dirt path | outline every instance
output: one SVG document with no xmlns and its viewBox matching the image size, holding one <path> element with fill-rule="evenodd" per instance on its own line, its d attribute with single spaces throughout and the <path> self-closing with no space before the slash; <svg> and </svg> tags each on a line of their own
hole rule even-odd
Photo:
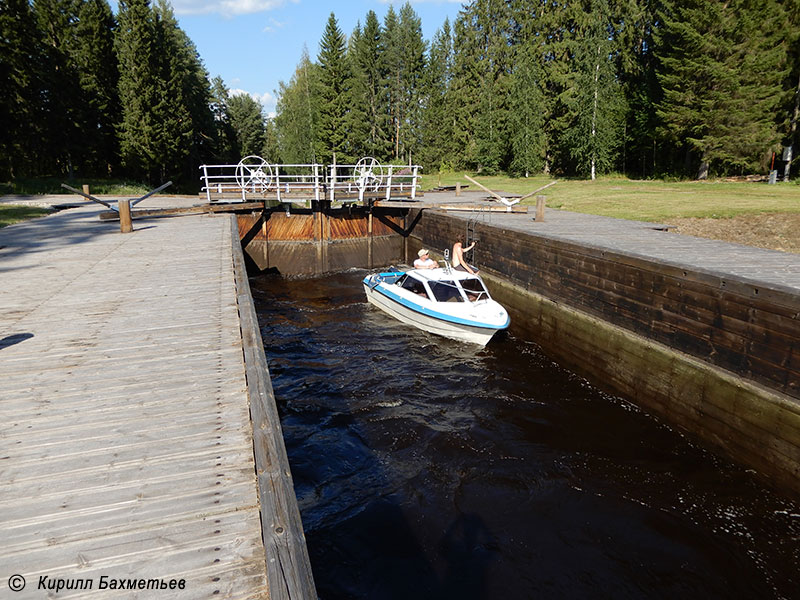
<svg viewBox="0 0 800 600">
<path fill-rule="evenodd" d="M 795 253 L 800 253 L 800 213 L 774 213 L 757 215 L 744 215 L 731 218 L 676 218 L 668 220 L 667 224 L 674 226 L 677 233 L 738 243 L 746 245 Z"/>
</svg>

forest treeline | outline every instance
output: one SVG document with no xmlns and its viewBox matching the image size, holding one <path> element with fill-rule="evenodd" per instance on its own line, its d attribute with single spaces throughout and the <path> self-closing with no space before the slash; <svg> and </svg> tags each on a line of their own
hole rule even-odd
<svg viewBox="0 0 800 600">
<path fill-rule="evenodd" d="M 305 52 L 289 82 L 280 82 L 276 116 L 267 119 L 260 104 L 245 94 L 230 96 L 220 78 L 210 79 L 194 44 L 180 28 L 167 0 L 121 0 L 115 16 L 106 0 L 4 0 L 0 5 L 0 70 L 6 83 L 0 90 L 0 178 L 51 175 L 117 176 L 155 183 L 171 179 L 187 190 L 197 185 L 200 163 L 236 163 L 243 155 L 258 154 L 275 163 L 347 163 L 369 155 L 386 162 L 422 164 L 427 171 L 464 169 L 488 174 L 502 172 L 523 176 L 541 173 L 585 177 L 616 171 L 634 177 L 688 177 L 765 172 L 796 139 L 800 96 L 800 0 L 581 0 L 577 1 L 475 0 L 464 5 L 454 22 L 445 21 L 429 41 L 423 38 L 421 21 L 410 4 L 388 9 L 382 21 L 371 10 L 348 36 L 331 12 L 315 58 Z"/>
</svg>

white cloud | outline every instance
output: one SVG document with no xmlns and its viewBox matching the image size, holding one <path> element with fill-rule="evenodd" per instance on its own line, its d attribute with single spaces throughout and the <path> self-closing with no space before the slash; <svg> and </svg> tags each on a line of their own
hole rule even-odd
<svg viewBox="0 0 800 600">
<path fill-rule="evenodd" d="M 217 13 L 225 17 L 231 17 L 246 14 L 251 14 L 269 11 L 284 6 L 288 0 L 172 0 L 172 5 L 176 15 L 192 15 Z M 295 4 L 300 0 L 289 0 Z"/>
<path fill-rule="evenodd" d="M 242 89 L 237 88 L 233 89 L 229 89 L 228 92 L 229 96 L 233 96 L 243 94 L 249 95 L 254 100 L 261 104 L 264 114 L 269 118 L 273 118 L 276 114 L 276 104 L 277 100 L 276 97 L 269 93 L 259 94 L 252 93 Z"/>
<path fill-rule="evenodd" d="M 273 32 L 277 29 L 283 28 L 288 22 L 280 22 L 275 19 L 271 17 L 268 20 L 268 24 L 264 27 L 263 31 L 267 33 Z"/>
</svg>

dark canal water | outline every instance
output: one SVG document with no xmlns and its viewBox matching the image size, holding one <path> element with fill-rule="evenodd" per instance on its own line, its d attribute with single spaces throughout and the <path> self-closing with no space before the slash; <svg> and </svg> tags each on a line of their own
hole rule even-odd
<svg viewBox="0 0 800 600">
<path fill-rule="evenodd" d="M 550 360 L 513 328 L 482 349 L 415 331 L 367 304 L 360 284 L 365 272 L 356 270 L 328 277 L 289 280 L 271 275 L 251 279 L 317 587 L 321 599 L 512 599 L 635 598 L 660 599 L 800 598 L 800 505 L 763 487 L 747 472 L 689 442 L 676 431 L 627 402 L 604 393 Z"/>
</svg>

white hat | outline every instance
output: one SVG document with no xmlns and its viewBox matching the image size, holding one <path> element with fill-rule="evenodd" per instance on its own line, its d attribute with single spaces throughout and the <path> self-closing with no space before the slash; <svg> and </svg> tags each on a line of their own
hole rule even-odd
<svg viewBox="0 0 800 600">
<path fill-rule="evenodd" d="M 418 253 L 419 257 L 421 257 L 427 254 L 429 254 L 429 251 L 426 249 L 420 249 Z"/>
</svg>

